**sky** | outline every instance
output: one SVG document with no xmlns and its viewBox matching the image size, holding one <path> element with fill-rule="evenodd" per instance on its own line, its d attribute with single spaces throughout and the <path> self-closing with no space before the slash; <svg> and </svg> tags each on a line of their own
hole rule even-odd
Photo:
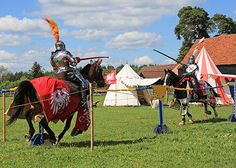
<svg viewBox="0 0 236 168">
<path fill-rule="evenodd" d="M 175 58 L 177 58 L 182 41 L 177 39 L 174 33 L 174 30 L 179 21 L 177 14 L 180 9 L 185 6 L 199 7 L 204 9 L 211 17 L 218 12 L 232 18 L 236 22 L 236 4 L 235 0 L 142 0 L 20 0 L 0 0 L 0 64 L 12 72 L 29 71 L 36 60 L 45 70 L 52 70 L 50 63 L 50 58 L 51 52 L 55 50 L 54 47 L 55 42 L 49 26 L 42 18 L 51 18 L 57 23 L 59 30 L 60 40 L 66 44 L 66 48 L 72 53 L 74 57 L 103 56 L 109 56 L 109 58 L 103 60 L 103 65 L 107 65 L 118 66 L 126 63 L 139 65 L 148 64 L 166 64 L 171 63 L 171 60 L 153 51 L 153 49 L 159 50 Z M 84 66 L 89 61 L 83 61 L 77 66 Z"/>
</svg>

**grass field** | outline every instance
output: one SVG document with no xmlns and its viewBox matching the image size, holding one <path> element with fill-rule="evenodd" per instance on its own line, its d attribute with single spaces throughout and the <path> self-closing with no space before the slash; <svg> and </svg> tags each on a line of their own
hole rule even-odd
<svg viewBox="0 0 236 168">
<path fill-rule="evenodd" d="M 154 135 L 153 130 L 158 123 L 157 110 L 146 106 L 138 107 L 102 107 L 102 96 L 96 96 L 95 101 L 100 99 L 100 104 L 95 109 L 95 145 L 93 153 L 90 150 L 90 130 L 76 137 L 71 137 L 70 134 L 74 124 L 73 120 L 72 126 L 59 145 L 55 146 L 43 146 L 32 147 L 26 144 L 24 140 L 24 135 L 28 132 L 28 127 L 25 120 L 19 120 L 12 126 L 7 128 L 7 142 L 0 142 L 0 167 L 61 167 L 79 167 L 83 168 L 92 167 L 96 168 L 105 167 L 123 167 L 127 168 L 136 167 L 162 167 L 166 168 L 173 167 L 189 167 L 193 168 L 198 167 L 211 167 L 230 168 L 236 167 L 236 123 L 232 123 L 227 121 L 228 116 L 232 113 L 233 107 L 223 107 L 217 108 L 220 120 L 214 123 L 211 115 L 207 120 L 203 114 L 203 107 L 195 106 L 189 107 L 196 124 L 188 124 L 184 126 L 179 126 L 180 119 L 179 112 L 173 109 L 166 107 L 164 109 L 164 114 L 165 122 L 172 132 L 171 134 Z M 63 128 L 64 124 L 60 122 L 56 124 L 50 122 L 50 125 L 57 135 L 58 135 Z M 38 124 L 34 123 L 36 129 L 38 129 Z M 11 101 L 7 98 L 7 105 Z M 0 102 L 0 110 L 3 106 Z M 2 116 L 0 122 L 2 126 Z"/>
</svg>

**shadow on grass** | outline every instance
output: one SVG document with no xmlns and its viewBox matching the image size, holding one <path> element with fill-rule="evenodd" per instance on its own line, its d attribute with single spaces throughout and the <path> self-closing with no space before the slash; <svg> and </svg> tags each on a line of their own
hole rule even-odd
<svg viewBox="0 0 236 168">
<path fill-rule="evenodd" d="M 202 120 L 194 120 L 194 124 L 198 124 L 207 123 L 213 123 L 224 122 L 228 120 L 224 118 L 216 118 L 218 119 L 210 118 L 212 119 Z"/>
<path fill-rule="evenodd" d="M 100 140 L 94 141 L 94 146 L 110 146 L 121 145 L 125 145 L 129 144 L 128 145 L 140 143 L 144 142 L 148 142 L 152 141 L 157 137 L 155 136 L 153 137 L 144 137 L 139 139 L 133 140 L 119 140 L 115 141 L 111 140 L 107 141 L 98 141 Z M 77 147 L 81 148 L 82 147 L 86 147 L 86 148 L 90 146 L 90 141 L 83 141 L 79 142 L 73 142 L 69 143 L 65 142 L 60 142 L 58 145 L 58 147 Z"/>
</svg>

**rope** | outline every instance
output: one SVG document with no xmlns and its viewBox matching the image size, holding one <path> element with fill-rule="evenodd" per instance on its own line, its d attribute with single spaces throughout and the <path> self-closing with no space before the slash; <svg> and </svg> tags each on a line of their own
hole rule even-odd
<svg viewBox="0 0 236 168">
<path fill-rule="evenodd" d="M 22 106 L 34 104 L 46 101 L 49 101 L 50 99 L 49 97 L 48 99 L 44 99 L 40 101 L 36 101 L 28 103 L 17 105 L 11 107 L 11 108 L 20 107 Z M 81 93 L 79 92 L 90 90 L 88 89 L 83 89 L 83 90 L 70 93 L 69 95 L 73 95 L 77 93 Z"/>
<path fill-rule="evenodd" d="M 101 90 L 93 88 L 97 93 L 101 92 L 105 92 L 112 91 L 110 92 L 125 91 L 138 91 L 142 90 L 151 89 L 150 85 L 142 88 L 137 88 L 121 89 L 99 89 Z M 179 88 L 171 86 L 166 86 L 166 88 L 178 90 L 204 90 L 217 88 L 221 88 L 229 85 L 229 83 L 226 83 L 226 84 L 219 86 L 214 87 L 198 88 Z M 51 99 L 44 99 L 44 100 L 32 102 L 31 103 L 27 103 L 19 105 L 13 106 L 11 108 L 19 107 L 27 105 L 32 105 L 30 104 L 38 103 L 50 100 Z M 79 93 L 83 91 L 86 91 L 90 89 L 83 89 L 83 90 L 70 93 L 69 95 L 73 95 Z M 6 91 L 10 92 L 8 90 L 4 90 L 4 91 Z M 1 90 L 0 91 L 3 91 L 3 90 Z M 3 93 L 5 92 L 1 92 Z"/>
<path fill-rule="evenodd" d="M 151 86 L 147 86 L 147 87 L 140 88 L 136 88 L 120 89 L 100 89 L 94 90 L 98 93 L 101 92 L 105 92 L 112 91 L 110 92 L 123 91 L 139 91 L 153 88 Z M 199 88 L 179 88 L 171 86 L 167 86 L 165 87 L 169 89 L 182 90 L 204 90 L 217 88 L 221 88 L 229 85 L 229 83 L 225 83 L 227 84 L 224 84 L 220 86 L 211 87 Z"/>
<path fill-rule="evenodd" d="M 204 90 L 217 88 L 221 88 L 229 85 L 229 83 L 225 83 L 227 84 L 224 84 L 220 86 L 211 87 L 199 88 L 180 88 L 169 86 L 167 86 L 168 88 L 178 90 Z"/>
<path fill-rule="evenodd" d="M 110 92 L 125 91 L 140 91 L 149 89 L 153 88 L 150 86 L 144 86 L 146 87 L 139 88 L 135 88 L 121 89 L 95 89 L 95 92 L 100 93 L 106 92 Z"/>
</svg>

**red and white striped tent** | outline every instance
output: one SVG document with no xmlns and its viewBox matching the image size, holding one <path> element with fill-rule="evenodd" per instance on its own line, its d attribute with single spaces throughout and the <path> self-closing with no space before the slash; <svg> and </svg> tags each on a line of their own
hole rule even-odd
<svg viewBox="0 0 236 168">
<path fill-rule="evenodd" d="M 196 63 L 198 64 L 199 68 L 199 72 L 197 76 L 198 79 L 206 81 L 213 87 L 221 86 L 226 84 L 225 78 L 226 80 L 226 78 L 230 80 L 232 79 L 236 79 L 236 75 L 234 75 L 222 74 L 216 66 L 212 60 L 205 47 L 203 46 L 200 52 L 196 58 Z M 233 104 L 234 102 L 231 96 L 230 91 L 228 86 L 224 86 L 226 87 L 215 88 L 215 90 L 221 97 L 217 99 L 217 104 Z"/>
</svg>

